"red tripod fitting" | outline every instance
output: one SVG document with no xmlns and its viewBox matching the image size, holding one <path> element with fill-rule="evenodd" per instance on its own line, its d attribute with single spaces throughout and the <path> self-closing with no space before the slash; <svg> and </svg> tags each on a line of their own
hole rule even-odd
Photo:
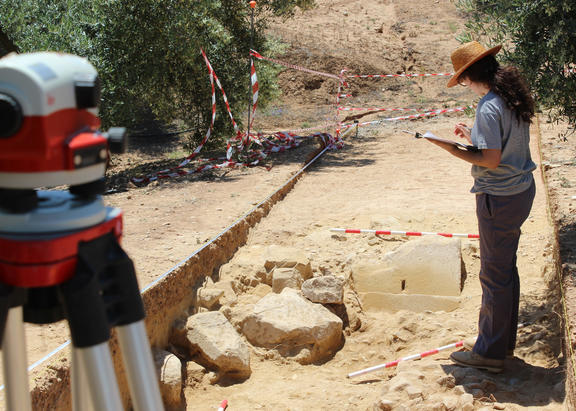
<svg viewBox="0 0 576 411">
<path fill-rule="evenodd" d="M 109 232 L 113 233 L 119 243 L 122 233 L 122 215 L 119 211 L 114 217 L 100 224 L 81 231 L 65 233 L 60 236 L 48 235 L 44 239 L 40 236 L 29 237 L 0 235 L 0 283 L 26 288 L 51 286 L 63 283 L 74 276 L 76 269 L 79 242 L 88 242 Z"/>
</svg>

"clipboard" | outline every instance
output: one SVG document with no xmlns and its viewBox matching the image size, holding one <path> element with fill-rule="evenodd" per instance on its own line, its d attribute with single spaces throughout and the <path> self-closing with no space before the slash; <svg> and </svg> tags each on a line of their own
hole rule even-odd
<svg viewBox="0 0 576 411">
<path fill-rule="evenodd" d="M 454 145 L 460 149 L 472 152 L 476 152 L 480 151 L 476 146 L 464 144 L 453 140 L 444 139 L 436 136 L 432 133 L 428 131 L 423 134 L 419 132 L 413 132 L 406 130 L 401 130 L 404 132 L 412 135 L 413 133 L 417 139 L 421 138 L 438 141 Z"/>
</svg>

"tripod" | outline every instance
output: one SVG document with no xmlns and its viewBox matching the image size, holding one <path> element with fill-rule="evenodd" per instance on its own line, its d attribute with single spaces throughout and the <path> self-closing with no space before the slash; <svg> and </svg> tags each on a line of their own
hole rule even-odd
<svg viewBox="0 0 576 411">
<path fill-rule="evenodd" d="M 122 232 L 122 215 L 119 209 L 104 206 L 100 195 L 92 195 L 82 186 L 66 191 L 0 190 L 0 340 L 2 344 L 3 368 L 8 410 L 25 411 L 32 409 L 29 394 L 23 321 L 38 324 L 48 324 L 66 318 L 69 324 L 72 342 L 72 404 L 74 410 L 123 410 L 122 402 L 108 345 L 111 327 L 116 327 L 134 409 L 149 411 L 164 410 L 144 324 L 144 310 L 132 262 L 119 244 Z"/>
</svg>

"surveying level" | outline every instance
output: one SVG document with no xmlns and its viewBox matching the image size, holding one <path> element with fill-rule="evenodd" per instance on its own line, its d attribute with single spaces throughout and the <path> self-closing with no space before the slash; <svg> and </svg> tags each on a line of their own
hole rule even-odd
<svg viewBox="0 0 576 411">
<path fill-rule="evenodd" d="M 120 246 L 122 231 L 122 214 L 119 209 L 104 206 L 105 173 L 110 151 L 122 152 L 126 146 L 125 128 L 112 128 L 106 134 L 99 131 L 98 105 L 100 98 L 97 72 L 86 59 L 68 54 L 43 52 L 8 56 L 0 60 L 0 335 L 8 411 L 31 410 L 23 322 L 46 325 L 67 318 L 72 339 L 71 372 L 73 410 L 123 410 L 122 402 L 108 345 L 111 328 L 116 327 L 134 410 L 163 410 L 158 383 L 144 324 L 144 309 L 132 261 Z M 47 189 L 67 185 L 67 190 Z"/>
</svg>

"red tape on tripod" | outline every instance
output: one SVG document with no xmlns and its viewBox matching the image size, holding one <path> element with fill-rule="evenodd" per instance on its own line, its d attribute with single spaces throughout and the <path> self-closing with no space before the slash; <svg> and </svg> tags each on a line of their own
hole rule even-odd
<svg viewBox="0 0 576 411">
<path fill-rule="evenodd" d="M 120 242 L 122 231 L 122 214 L 118 212 L 118 215 L 100 224 L 84 230 L 58 236 L 54 234 L 48 235 L 43 240 L 41 236 L 36 239 L 20 239 L 5 233 L 0 233 L 0 282 L 9 285 L 26 288 L 35 287 L 47 287 L 63 283 L 74 275 L 76 268 L 79 243 L 89 241 L 112 232 Z"/>
</svg>

